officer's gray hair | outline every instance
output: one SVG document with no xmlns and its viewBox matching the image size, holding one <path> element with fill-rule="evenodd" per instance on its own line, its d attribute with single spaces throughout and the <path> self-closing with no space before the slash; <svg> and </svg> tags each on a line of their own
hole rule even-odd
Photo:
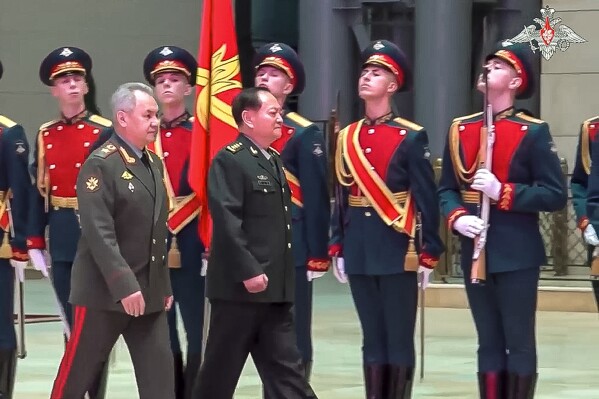
<svg viewBox="0 0 599 399">
<path fill-rule="evenodd" d="M 116 122 L 116 116 L 119 111 L 130 112 L 136 107 L 136 101 L 135 92 L 140 91 L 153 97 L 153 89 L 144 83 L 134 82 L 126 83 L 119 86 L 113 94 L 111 98 L 111 105 L 113 118 Z"/>
</svg>

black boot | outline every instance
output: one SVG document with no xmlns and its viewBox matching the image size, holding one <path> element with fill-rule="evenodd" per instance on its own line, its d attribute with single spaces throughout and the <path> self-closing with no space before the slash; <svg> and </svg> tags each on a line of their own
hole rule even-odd
<svg viewBox="0 0 599 399">
<path fill-rule="evenodd" d="M 364 374 L 366 395 L 366 399 L 386 399 L 387 386 L 389 367 L 388 365 L 378 364 L 371 364 L 367 365 L 364 365 Z"/>
<path fill-rule="evenodd" d="M 414 369 L 410 367 L 390 365 L 388 384 L 388 396 L 385 398 L 392 399 L 410 399 L 411 397 L 414 375 Z"/>
<path fill-rule="evenodd" d="M 185 384 L 183 362 L 183 356 L 181 352 L 173 353 L 174 367 L 175 394 L 175 399 L 184 399 L 185 391 Z"/>
<path fill-rule="evenodd" d="M 507 399 L 533 399 L 535 391 L 538 374 L 528 375 L 521 375 L 513 373 L 509 373 L 508 376 L 508 392 Z"/>
<path fill-rule="evenodd" d="M 496 371 L 494 372 L 490 372 L 478 373 L 480 399 L 505 399 L 507 396 L 507 390 L 506 371 Z"/>
<path fill-rule="evenodd" d="M 192 399 L 192 390 L 196 379 L 198 375 L 201 362 L 201 354 L 187 354 L 187 361 L 184 374 L 185 394 L 184 399 Z"/>
<path fill-rule="evenodd" d="M 91 387 L 88 392 L 90 399 L 105 399 L 106 395 L 107 382 L 109 369 L 109 359 L 103 365 L 101 370 L 99 374 L 95 378 Z"/>
<path fill-rule="evenodd" d="M 15 380 L 16 366 L 16 350 L 0 350 L 0 399 L 11 399 L 12 397 Z"/>
</svg>

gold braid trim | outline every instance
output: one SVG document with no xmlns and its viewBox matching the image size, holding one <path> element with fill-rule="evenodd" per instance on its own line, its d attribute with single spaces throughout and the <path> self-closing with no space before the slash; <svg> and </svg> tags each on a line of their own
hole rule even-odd
<svg viewBox="0 0 599 399">
<path fill-rule="evenodd" d="M 473 164 L 467 171 L 461 159 L 460 152 L 459 125 L 460 127 L 461 120 L 454 120 L 450 128 L 449 137 L 449 149 L 451 158 L 454 168 L 454 172 L 459 180 L 468 183 L 472 183 L 473 177 L 468 178 L 465 176 L 473 174 L 478 165 L 478 163 L 480 156 L 479 152 Z"/>
<path fill-rule="evenodd" d="M 335 153 L 335 171 L 337 178 L 339 182 L 342 186 L 349 187 L 353 185 L 355 181 L 352 175 L 348 170 L 344 158 L 344 151 L 345 153 L 344 142 L 345 142 L 344 137 L 348 132 L 349 128 L 354 124 L 350 124 L 349 126 L 341 130 L 338 135 L 337 141 L 337 145 Z M 357 123 L 361 123 L 361 121 Z"/>
</svg>

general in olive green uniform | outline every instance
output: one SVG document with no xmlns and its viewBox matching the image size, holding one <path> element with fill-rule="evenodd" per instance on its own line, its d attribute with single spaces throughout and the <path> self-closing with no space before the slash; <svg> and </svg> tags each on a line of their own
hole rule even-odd
<svg viewBox="0 0 599 399">
<path fill-rule="evenodd" d="M 209 207 L 214 223 L 213 237 L 207 275 L 207 295 L 212 305 L 209 336 L 204 360 L 194 392 L 193 398 L 228 399 L 232 398 L 238 378 L 250 353 L 262 378 L 266 394 L 274 398 L 316 398 L 305 379 L 299 351 L 296 344 L 291 307 L 294 299 L 295 275 L 291 239 L 291 199 L 281 160 L 274 150 L 268 149 L 268 157 L 246 136 L 240 133 L 238 140 L 219 152 L 213 160 L 208 180 Z M 249 293 L 244 286 L 243 281 L 264 273 L 268 279 L 268 287 L 260 293 Z"/>
<path fill-rule="evenodd" d="M 164 299 L 172 295 L 168 270 L 165 263 L 167 230 L 166 223 L 168 210 L 161 161 L 156 155 L 146 150 L 137 153 L 116 134 L 99 149 L 92 153 L 83 166 L 77 181 L 80 220 L 82 232 L 73 267 L 70 301 L 74 307 L 74 324 L 68 345 L 54 384 L 52 398 L 82 398 L 119 336 L 123 335 L 130 351 L 137 379 L 140 398 L 174 399 L 173 361 L 170 351 Z M 126 314 L 120 300 L 140 290 L 145 300 L 145 313 L 137 318 Z"/>
</svg>

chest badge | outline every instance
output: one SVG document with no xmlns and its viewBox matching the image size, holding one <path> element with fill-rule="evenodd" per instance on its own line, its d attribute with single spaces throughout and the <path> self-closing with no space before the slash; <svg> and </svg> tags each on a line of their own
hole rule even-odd
<svg viewBox="0 0 599 399">
<path fill-rule="evenodd" d="M 321 144 L 319 143 L 315 143 L 314 146 L 313 154 L 319 157 L 323 155 L 324 153 L 324 152 L 321 147 Z"/>
<path fill-rule="evenodd" d="M 128 186 L 128 189 L 132 192 L 134 192 L 135 187 L 134 186 L 131 182 L 130 182 Z"/>
<path fill-rule="evenodd" d="M 267 176 L 263 175 L 258 175 L 257 177 L 258 179 L 264 181 L 262 180 L 267 180 L 268 178 Z"/>
<path fill-rule="evenodd" d="M 130 172 L 126 171 L 125 170 L 121 176 L 122 179 L 126 180 L 130 180 L 134 177 L 133 176 Z"/>
</svg>

